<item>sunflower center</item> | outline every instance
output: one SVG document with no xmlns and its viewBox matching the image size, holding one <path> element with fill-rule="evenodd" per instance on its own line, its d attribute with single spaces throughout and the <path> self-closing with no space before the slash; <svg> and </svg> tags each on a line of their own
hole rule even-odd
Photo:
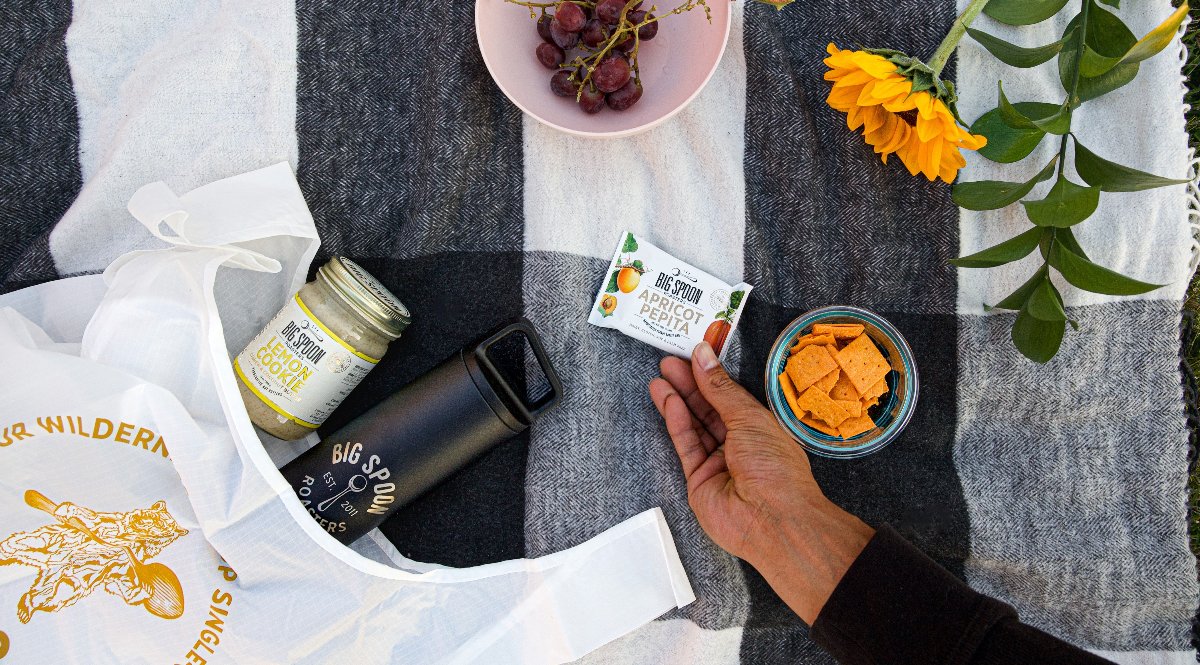
<svg viewBox="0 0 1200 665">
<path fill-rule="evenodd" d="M 918 113 L 918 109 L 911 109 L 903 112 L 896 113 L 896 115 L 907 123 L 910 127 L 915 127 L 917 123 Z"/>
</svg>

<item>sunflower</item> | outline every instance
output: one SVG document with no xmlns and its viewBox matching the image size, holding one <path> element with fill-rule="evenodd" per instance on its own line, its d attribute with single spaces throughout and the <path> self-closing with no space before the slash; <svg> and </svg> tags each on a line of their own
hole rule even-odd
<svg viewBox="0 0 1200 665">
<path fill-rule="evenodd" d="M 923 174 L 932 182 L 939 178 L 950 184 L 966 162 L 959 149 L 977 150 L 986 144 L 986 137 L 972 134 L 961 127 L 946 100 L 953 104 L 953 88 L 928 76 L 928 69 L 917 60 L 892 52 L 880 52 L 840 50 L 832 43 L 827 48 L 829 55 L 824 61 L 830 69 L 823 77 L 834 84 L 827 101 L 831 107 L 846 114 L 849 129 L 856 132 L 861 126 L 866 141 L 886 164 L 889 155 L 895 153 L 912 175 Z M 902 69 L 895 60 L 915 64 Z M 891 59 L 879 53 L 892 54 Z"/>
</svg>

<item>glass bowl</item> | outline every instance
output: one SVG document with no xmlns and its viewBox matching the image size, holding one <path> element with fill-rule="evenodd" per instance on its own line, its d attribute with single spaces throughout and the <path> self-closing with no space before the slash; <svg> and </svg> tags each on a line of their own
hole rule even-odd
<svg viewBox="0 0 1200 665">
<path fill-rule="evenodd" d="M 765 390 L 769 407 L 781 425 L 800 445 L 811 453 L 825 457 L 846 459 L 862 457 L 878 451 L 892 442 L 910 421 L 917 403 L 919 387 L 918 370 L 910 347 L 898 330 L 884 318 L 867 310 L 846 306 L 832 306 L 811 311 L 793 320 L 779 335 L 769 353 L 765 371 Z M 815 323 L 838 323 L 861 324 L 893 369 L 884 377 L 890 390 L 867 412 L 876 424 L 875 428 L 846 440 L 831 436 L 810 427 L 799 420 L 788 405 L 777 377 L 783 373 L 794 338 L 810 330 Z"/>
</svg>

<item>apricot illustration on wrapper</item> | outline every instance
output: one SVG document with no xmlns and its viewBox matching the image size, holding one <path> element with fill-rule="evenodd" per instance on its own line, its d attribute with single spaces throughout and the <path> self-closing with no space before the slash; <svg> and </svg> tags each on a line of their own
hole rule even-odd
<svg viewBox="0 0 1200 665">
<path fill-rule="evenodd" d="M 611 316 L 617 307 L 618 301 L 614 295 L 610 294 L 605 294 L 601 299 L 597 310 L 605 317 Z"/>
</svg>

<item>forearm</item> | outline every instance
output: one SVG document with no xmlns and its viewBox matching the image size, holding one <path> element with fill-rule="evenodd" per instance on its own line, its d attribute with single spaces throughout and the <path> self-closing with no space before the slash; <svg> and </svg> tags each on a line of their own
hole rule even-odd
<svg viewBox="0 0 1200 665">
<path fill-rule="evenodd" d="M 766 508 L 772 516 L 765 528 L 760 528 L 747 558 L 780 597 L 803 621 L 811 626 L 844 575 L 874 535 L 874 529 L 822 496 L 799 499 L 789 504 Z"/>
<path fill-rule="evenodd" d="M 879 533 L 828 502 L 813 501 L 811 506 L 794 506 L 773 522 L 774 529 L 753 547 L 750 560 L 782 599 L 811 627 L 814 639 L 845 665 L 932 663 L 967 665 L 1021 665 L 1034 662 L 1052 662 L 1064 665 L 1079 665 L 1108 662 L 1020 622 L 1013 607 L 978 593 L 937 565 L 888 527 L 882 527 Z"/>
</svg>

